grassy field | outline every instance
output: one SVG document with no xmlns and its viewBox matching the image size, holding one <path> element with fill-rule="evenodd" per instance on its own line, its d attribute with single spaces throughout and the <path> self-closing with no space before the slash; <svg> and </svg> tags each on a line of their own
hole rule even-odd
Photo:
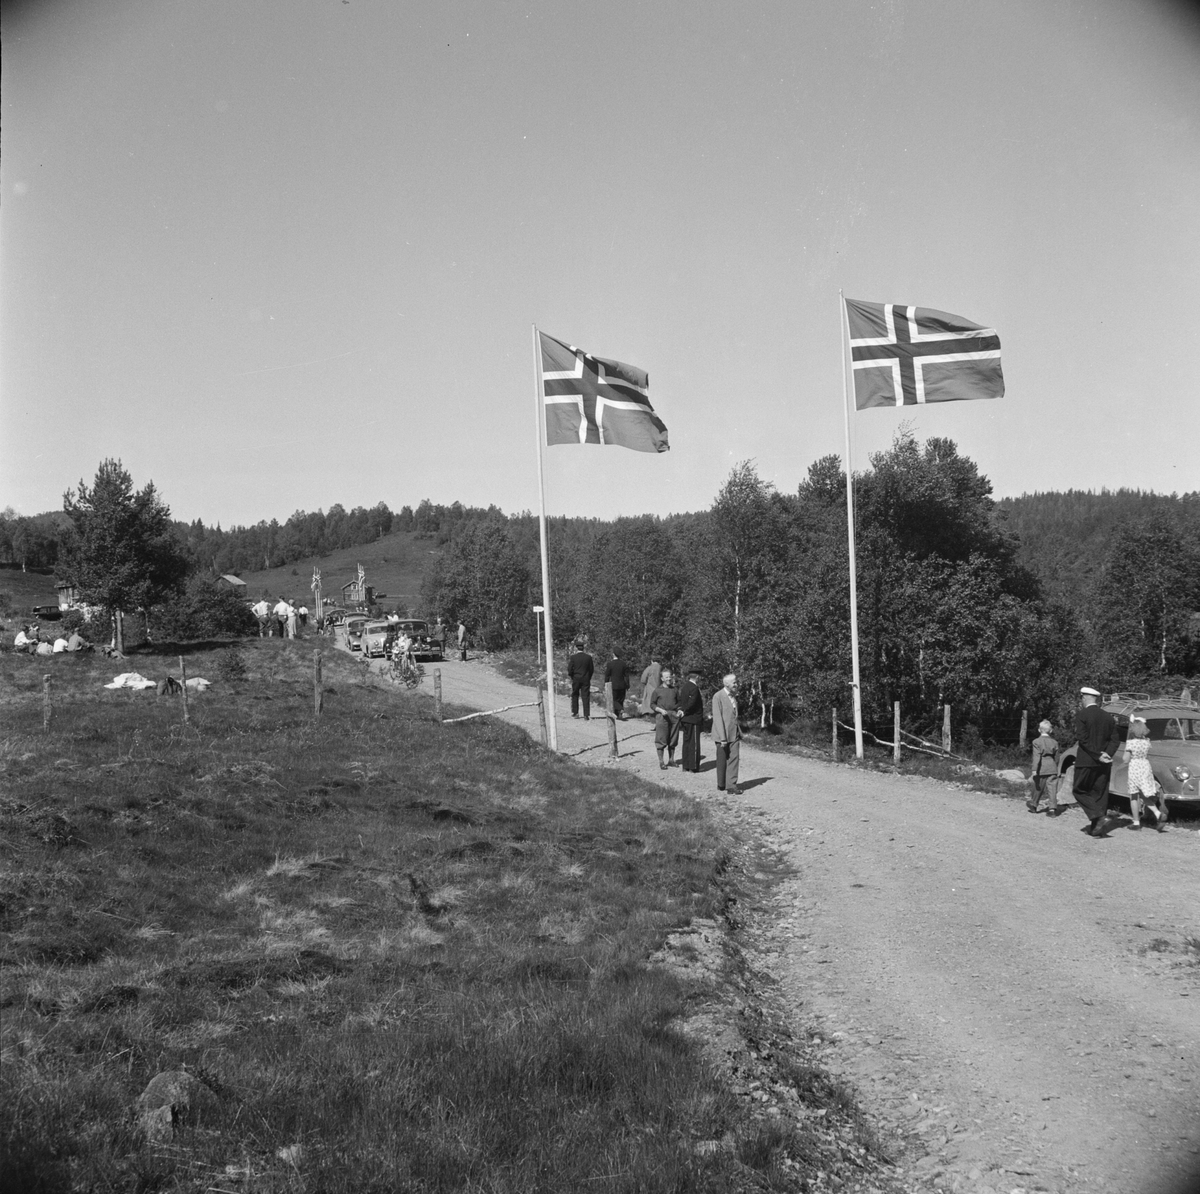
<svg viewBox="0 0 1200 1194">
<path fill-rule="evenodd" d="M 58 601 L 54 575 L 31 572 L 23 572 L 18 568 L 0 568 L 0 618 L 15 627 L 20 618 L 29 618 L 31 608 L 35 605 L 56 605 Z M 11 636 L 6 645 L 11 645 Z"/>
<path fill-rule="evenodd" d="M 368 581 L 379 592 L 387 594 L 381 603 L 387 608 L 403 603 L 411 613 L 419 602 L 422 581 L 432 559 L 440 550 L 432 538 L 419 538 L 412 532 L 396 532 L 367 545 L 345 549 L 314 561 L 322 572 L 323 595 L 326 601 L 339 601 L 341 585 L 357 579 L 357 565 L 362 562 Z M 265 588 L 274 600 L 281 595 L 297 598 L 312 605 L 310 588 L 313 560 L 244 574 L 249 598 L 257 599 Z"/>
<path fill-rule="evenodd" d="M 802 1140 L 784 1126 L 765 1126 L 728 1092 L 673 1023 L 698 992 L 646 960 L 670 930 L 697 916 L 719 916 L 729 897 L 726 842 L 696 802 L 629 777 L 554 759 L 514 728 L 478 720 L 449 728 L 434 720 L 428 698 L 367 687 L 359 667 L 339 652 L 325 658 L 325 714 L 312 718 L 310 645 L 269 640 L 192 652 L 187 672 L 215 680 L 183 721 L 180 699 L 101 687 L 118 667 L 104 658 L 0 656 L 0 846 L 2 1186 L 7 1190 L 446 1191 L 649 1191 L 793 1189 L 812 1166 Z M 190 1074 L 190 1103 L 149 1122 L 138 1115 L 137 1096 L 161 1073 Z M 54 718 L 42 732 L 41 675 L 53 674 Z M 145 655 L 131 665 L 158 680 L 177 660 Z"/>
</svg>

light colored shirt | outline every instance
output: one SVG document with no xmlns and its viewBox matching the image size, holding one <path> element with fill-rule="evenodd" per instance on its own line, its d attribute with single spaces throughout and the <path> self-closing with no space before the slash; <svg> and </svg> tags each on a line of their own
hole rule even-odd
<svg viewBox="0 0 1200 1194">
<path fill-rule="evenodd" d="M 83 649 L 85 645 L 83 638 L 76 632 L 71 635 L 67 644 L 68 651 L 78 651 Z"/>
<path fill-rule="evenodd" d="M 287 602 L 281 600 L 273 607 L 273 611 L 277 617 L 282 619 L 287 617 L 291 609 Z"/>
<path fill-rule="evenodd" d="M 270 604 L 265 600 L 261 600 L 252 606 L 252 611 L 259 619 L 265 619 L 268 615 L 270 611 Z"/>
<path fill-rule="evenodd" d="M 56 639 L 53 645 L 53 653 L 60 653 L 68 650 L 68 643 L 66 639 L 60 637 Z"/>
<path fill-rule="evenodd" d="M 22 629 L 16 634 L 14 641 L 14 646 L 25 646 L 30 645 L 35 641 L 27 636 L 26 632 Z"/>
<path fill-rule="evenodd" d="M 44 642 L 39 642 L 37 648 L 37 655 L 51 655 L 53 652 L 53 648 L 50 643 Z"/>
</svg>

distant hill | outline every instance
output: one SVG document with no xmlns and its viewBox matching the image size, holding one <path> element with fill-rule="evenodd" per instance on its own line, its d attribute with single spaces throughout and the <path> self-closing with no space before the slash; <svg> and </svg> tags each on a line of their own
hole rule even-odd
<svg viewBox="0 0 1200 1194">
<path fill-rule="evenodd" d="M 1098 575 L 1098 566 L 1106 559 L 1113 536 L 1120 526 L 1144 520 L 1157 511 L 1164 511 L 1187 534 L 1200 544 L 1200 491 L 1178 496 L 1124 489 L 1096 493 L 1077 490 L 1028 494 L 999 500 L 996 505 L 1001 522 L 1021 540 L 1017 558 L 1039 578 L 1047 595 L 1077 608 L 1085 607 Z"/>
<path fill-rule="evenodd" d="M 247 597 L 257 599 L 266 591 L 273 600 L 282 595 L 311 603 L 311 583 L 313 563 L 321 569 L 323 594 L 325 601 L 339 601 L 341 586 L 356 579 L 358 563 L 363 565 L 368 583 L 387 596 L 380 599 L 385 608 L 401 605 L 412 611 L 419 604 L 422 581 L 435 556 L 443 550 L 432 537 L 410 532 L 394 532 L 365 545 L 341 549 L 326 556 L 295 562 L 276 568 L 239 574 L 247 585 Z"/>
<path fill-rule="evenodd" d="M 46 573 L 31 571 L 25 572 L 18 567 L 0 565 L 0 613 L 6 603 L 17 617 L 27 616 L 34 605 L 57 604 L 56 580 L 53 572 Z"/>
</svg>

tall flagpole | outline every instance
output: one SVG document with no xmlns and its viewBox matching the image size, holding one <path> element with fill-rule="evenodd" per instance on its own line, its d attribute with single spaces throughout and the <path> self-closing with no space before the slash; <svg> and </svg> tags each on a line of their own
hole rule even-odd
<svg viewBox="0 0 1200 1194">
<path fill-rule="evenodd" d="M 543 412 L 543 380 L 542 361 L 537 327 L 533 324 L 532 333 L 535 373 L 535 414 L 539 493 L 539 514 L 540 548 L 545 629 L 548 725 L 549 744 L 552 751 L 557 751 L 556 706 L 555 696 L 550 582 L 549 578 L 543 458 L 545 436 Z"/>
<path fill-rule="evenodd" d="M 863 739 L 857 611 L 855 531 L 850 428 L 850 390 L 847 366 L 847 356 L 849 352 L 849 329 L 847 312 L 843 292 L 839 288 L 840 328 L 839 334 L 842 353 L 842 372 L 844 399 L 846 488 L 850 594 L 850 617 L 852 648 L 852 679 L 856 758 L 863 759 Z"/>
</svg>

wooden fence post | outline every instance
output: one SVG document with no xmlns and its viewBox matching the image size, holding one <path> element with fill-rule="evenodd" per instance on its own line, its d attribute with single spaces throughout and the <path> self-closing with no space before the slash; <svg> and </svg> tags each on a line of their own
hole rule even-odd
<svg viewBox="0 0 1200 1194">
<path fill-rule="evenodd" d="M 945 704 L 944 709 L 942 736 L 942 743 L 943 749 L 946 753 L 950 753 L 952 748 L 951 727 L 951 705 Z"/>
<path fill-rule="evenodd" d="M 440 724 L 443 719 L 442 696 L 442 687 L 441 672 L 440 668 L 435 668 L 433 673 L 434 683 L 434 691 L 435 715 Z"/>
<path fill-rule="evenodd" d="M 894 741 L 893 754 L 894 764 L 898 766 L 901 761 L 901 735 L 900 702 L 895 700 L 894 705 L 893 731 Z"/>
<path fill-rule="evenodd" d="M 537 683 L 537 702 L 539 717 L 541 741 L 543 748 L 548 748 L 549 744 L 545 702 L 544 690 L 540 677 Z"/>
<path fill-rule="evenodd" d="M 832 711 L 832 758 L 835 763 L 840 762 L 840 746 L 838 730 L 838 711 L 835 706 Z"/>
<path fill-rule="evenodd" d="M 609 755 L 614 758 L 618 757 L 618 741 L 615 715 L 613 705 L 613 687 L 610 680 L 605 685 L 605 700 L 609 742 Z"/>
<path fill-rule="evenodd" d="M 52 678 L 50 674 L 43 674 L 43 731 L 48 732 L 50 728 L 52 714 L 51 693 Z"/>
<path fill-rule="evenodd" d="M 314 649 L 313 656 L 313 683 L 314 717 L 320 718 L 323 710 L 323 686 L 321 653 L 319 649 Z"/>
<path fill-rule="evenodd" d="M 1022 750 L 1026 749 L 1027 742 L 1028 720 L 1028 710 L 1023 708 L 1021 719 L 1019 741 L 1019 745 Z"/>
<path fill-rule="evenodd" d="M 181 671 L 181 692 L 183 715 L 185 723 L 190 721 L 188 698 L 186 668 L 182 655 L 179 660 Z"/>
</svg>

